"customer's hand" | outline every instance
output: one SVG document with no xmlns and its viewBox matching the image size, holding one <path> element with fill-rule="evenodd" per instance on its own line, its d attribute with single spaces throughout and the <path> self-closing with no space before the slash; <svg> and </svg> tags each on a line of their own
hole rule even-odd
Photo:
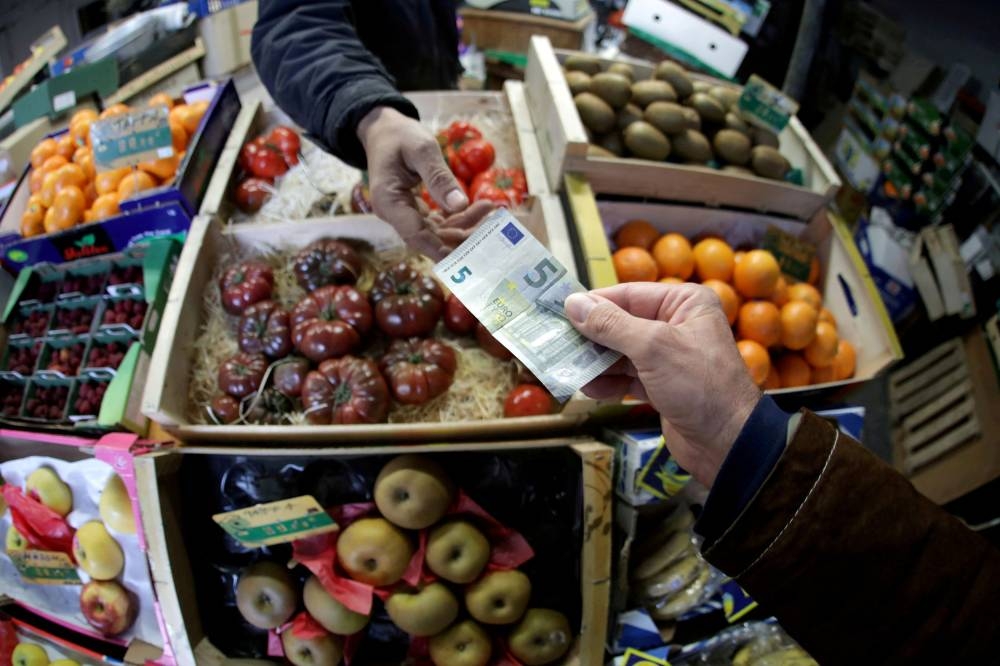
<svg viewBox="0 0 1000 666">
<path fill-rule="evenodd" d="M 722 463 L 762 394 L 749 376 L 717 296 L 709 289 L 694 284 L 672 285 L 653 283 L 631 283 L 571 296 L 566 299 L 566 313 L 573 325 L 587 338 L 621 353 L 626 357 L 583 389 L 587 395 L 597 398 L 620 397 L 627 394 L 648 400 L 661 416 L 666 445 L 679 464 L 710 488 Z"/>
<path fill-rule="evenodd" d="M 408 245 L 436 260 L 441 258 L 464 237 L 463 231 L 473 226 L 484 216 L 483 207 L 458 216 L 469 207 L 469 200 L 445 162 L 438 141 L 423 124 L 389 107 L 376 107 L 359 122 L 357 133 L 367 155 L 371 199 L 375 214 L 392 225 Z M 430 194 L 450 217 L 429 220 L 418 207 L 412 190 L 421 182 L 425 183 Z"/>
</svg>

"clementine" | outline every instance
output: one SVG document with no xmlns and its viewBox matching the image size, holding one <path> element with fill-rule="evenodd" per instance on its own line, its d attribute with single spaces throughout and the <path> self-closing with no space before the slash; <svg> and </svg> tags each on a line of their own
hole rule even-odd
<svg viewBox="0 0 1000 666">
<path fill-rule="evenodd" d="M 838 340 L 836 329 L 827 322 L 819 322 L 816 327 L 816 334 L 813 340 L 805 349 L 803 353 L 806 360 L 814 367 L 825 367 L 832 364 L 838 350 Z"/>
<path fill-rule="evenodd" d="M 766 347 L 772 347 L 779 344 L 782 330 L 780 313 L 777 307 L 769 301 L 758 300 L 746 302 L 740 309 L 737 320 L 737 337 L 752 340 Z"/>
<path fill-rule="evenodd" d="M 630 247 L 639 247 L 648 251 L 660 236 L 660 232 L 649 222 L 645 220 L 637 219 L 626 222 L 614 235 L 614 240 L 617 248 Z"/>
<path fill-rule="evenodd" d="M 695 264 L 695 271 L 699 279 L 703 281 L 713 279 L 728 282 L 732 277 L 734 266 L 734 254 L 732 248 L 722 240 L 715 238 L 707 238 L 698 242 L 693 249 Z"/>
<path fill-rule="evenodd" d="M 790 301 L 783 306 L 780 311 L 781 319 L 781 344 L 791 350 L 802 350 L 810 344 L 815 336 L 816 328 L 818 321 L 818 313 L 812 306 L 803 301 Z"/>
<path fill-rule="evenodd" d="M 853 377 L 856 366 L 856 352 L 854 347 L 848 340 L 840 339 L 838 342 L 837 352 L 833 360 L 832 367 L 835 379 L 839 381 Z"/>
<path fill-rule="evenodd" d="M 780 269 L 778 263 L 770 252 L 763 250 L 750 250 L 745 256 L 735 267 L 733 275 L 734 279 L 734 286 L 741 295 L 747 298 L 770 298 L 775 290 L 780 274 Z"/>
<path fill-rule="evenodd" d="M 789 388 L 809 385 L 811 379 L 811 369 L 808 363 L 803 359 L 801 355 L 794 353 L 786 353 L 781 356 L 775 364 L 780 378 L 782 388 Z"/>
<path fill-rule="evenodd" d="M 119 184 L 117 191 L 122 201 L 126 199 L 141 191 L 153 188 L 157 185 L 157 181 L 149 174 L 144 171 L 139 170 L 126 174 Z"/>
<path fill-rule="evenodd" d="M 740 354 L 750 374 L 752 380 L 759 386 L 763 385 L 767 379 L 771 369 L 770 358 L 766 349 L 757 342 L 750 340 L 741 340 L 736 343 Z"/>
<path fill-rule="evenodd" d="M 636 247 L 625 247 L 616 251 L 612 256 L 613 263 L 619 282 L 655 281 L 657 276 L 657 264 L 646 250 Z"/>
<path fill-rule="evenodd" d="M 740 300 L 734 289 L 728 284 L 720 280 L 714 279 L 710 279 L 703 282 L 703 286 L 707 287 L 713 290 L 719 298 L 724 312 L 730 325 L 735 324 L 740 308 Z"/>
<path fill-rule="evenodd" d="M 803 301 L 808 303 L 818 311 L 822 308 L 822 297 L 818 290 L 810 284 L 804 283 L 796 283 L 788 287 L 788 296 L 790 301 Z"/>
<path fill-rule="evenodd" d="M 56 140 L 51 138 L 46 138 L 37 144 L 32 150 L 30 154 L 30 160 L 32 167 L 36 169 L 40 168 L 45 161 L 58 153 L 58 145 Z"/>
<path fill-rule="evenodd" d="M 663 236 L 657 240 L 653 246 L 652 253 L 658 267 L 660 277 L 676 277 L 682 280 L 686 280 L 690 278 L 694 270 L 694 257 L 690 242 L 683 236 L 676 233 L 671 233 Z"/>
</svg>

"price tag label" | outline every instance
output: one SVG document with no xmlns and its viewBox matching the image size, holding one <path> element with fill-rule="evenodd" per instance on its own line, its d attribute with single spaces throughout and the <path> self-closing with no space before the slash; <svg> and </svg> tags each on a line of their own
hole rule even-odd
<svg viewBox="0 0 1000 666">
<path fill-rule="evenodd" d="M 670 666 L 669 662 L 632 648 L 628 648 L 624 654 L 623 666 Z"/>
<path fill-rule="evenodd" d="M 67 554 L 62 552 L 34 550 L 13 551 L 8 553 L 12 561 L 25 582 L 44 585 L 78 585 L 82 584 L 75 565 Z"/>
<path fill-rule="evenodd" d="M 103 170 L 134 166 L 142 162 L 166 158 L 174 154 L 167 109 L 161 105 L 129 113 L 121 114 L 93 123 L 90 131 L 96 168 Z"/>
<path fill-rule="evenodd" d="M 739 108 L 743 117 L 750 123 L 777 133 L 781 132 L 787 125 L 791 116 L 795 115 L 799 107 L 798 103 L 757 75 L 751 75 L 744 89 L 739 101 Z"/>
<path fill-rule="evenodd" d="M 775 257 L 778 262 L 782 272 L 800 281 L 807 281 L 810 274 L 811 264 L 816 252 L 815 246 L 772 226 L 767 230 L 763 244 L 763 249 L 770 251 Z"/>
<path fill-rule="evenodd" d="M 637 485 L 659 499 L 666 500 L 677 495 L 691 479 L 691 475 L 681 468 L 672 456 L 666 446 L 665 440 L 661 436 L 660 443 L 638 475 Z"/>
<path fill-rule="evenodd" d="M 213 515 L 213 520 L 231 536 L 249 547 L 262 547 L 292 541 L 339 529 L 338 525 L 326 512 L 312 496 L 306 495 Z"/>
</svg>

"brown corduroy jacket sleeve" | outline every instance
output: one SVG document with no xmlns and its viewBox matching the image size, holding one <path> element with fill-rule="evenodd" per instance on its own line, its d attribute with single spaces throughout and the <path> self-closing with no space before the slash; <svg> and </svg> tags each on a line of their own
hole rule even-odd
<svg viewBox="0 0 1000 666">
<path fill-rule="evenodd" d="M 917 492 L 907 480 L 824 420 L 806 411 L 794 436 L 763 486 L 727 531 L 703 553 L 707 559 L 739 582 L 821 664 L 895 663 L 982 664 L 1000 662 L 1000 551 Z"/>
</svg>

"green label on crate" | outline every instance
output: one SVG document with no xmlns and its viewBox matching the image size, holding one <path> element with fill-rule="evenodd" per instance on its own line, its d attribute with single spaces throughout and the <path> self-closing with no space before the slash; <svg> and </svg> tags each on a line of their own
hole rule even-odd
<svg viewBox="0 0 1000 666">
<path fill-rule="evenodd" d="M 632 648 L 628 648 L 624 654 L 623 666 L 670 666 L 669 662 Z"/>
<path fill-rule="evenodd" d="M 757 75 L 752 75 L 743 89 L 739 102 L 739 108 L 744 118 L 750 123 L 770 130 L 776 133 L 780 133 L 788 123 L 790 118 L 797 112 L 799 106 L 797 102 L 789 97 Z"/>
<path fill-rule="evenodd" d="M 327 514 L 313 497 L 306 495 L 265 504 L 261 504 L 229 512 L 213 515 L 213 520 L 234 538 L 249 547 L 259 547 L 292 541 L 339 529 L 337 523 Z"/>
<path fill-rule="evenodd" d="M 690 475 L 680 467 L 667 448 L 664 438 L 661 436 L 659 444 L 645 465 L 639 473 L 637 480 L 637 486 L 659 499 L 666 500 L 677 495 L 691 479 Z"/>
<path fill-rule="evenodd" d="M 34 550 L 28 550 L 8 552 L 10 558 L 25 582 L 44 585 L 80 585 L 82 582 L 72 561 L 68 555 L 63 552 Z"/>
<path fill-rule="evenodd" d="M 173 145 L 166 107 L 157 106 L 133 112 L 116 115 L 94 123 L 90 129 L 95 165 L 100 170 L 105 170 L 133 166 L 143 162 L 166 158 L 174 154 Z"/>
<path fill-rule="evenodd" d="M 812 262 L 816 250 L 815 246 L 781 230 L 771 225 L 767 230 L 764 240 L 763 249 L 770 251 L 776 258 L 781 268 L 782 272 L 800 281 L 808 281 Z"/>
</svg>

